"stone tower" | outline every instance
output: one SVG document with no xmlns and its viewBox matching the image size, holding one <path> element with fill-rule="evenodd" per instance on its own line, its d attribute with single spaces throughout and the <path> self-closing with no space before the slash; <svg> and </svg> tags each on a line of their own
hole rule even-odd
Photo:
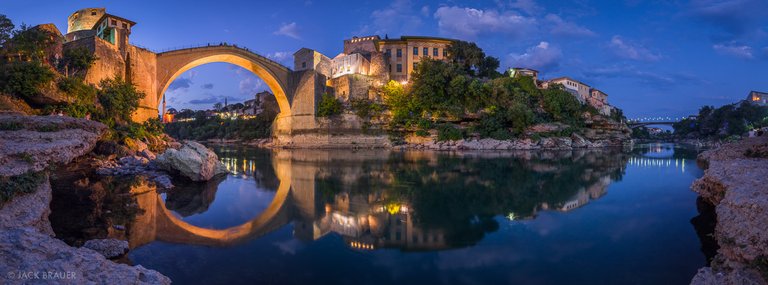
<svg viewBox="0 0 768 285">
<path fill-rule="evenodd" d="M 68 26 L 67 33 L 70 33 L 83 30 L 91 30 L 99 19 L 106 13 L 104 8 L 87 8 L 76 11 L 68 17 Z"/>
</svg>

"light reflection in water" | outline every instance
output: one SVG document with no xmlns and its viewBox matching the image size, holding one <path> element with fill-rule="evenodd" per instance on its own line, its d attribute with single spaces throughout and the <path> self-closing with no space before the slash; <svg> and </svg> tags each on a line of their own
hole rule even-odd
<svg viewBox="0 0 768 285">
<path fill-rule="evenodd" d="M 179 248 L 167 244 L 225 247 L 212 255 L 226 252 L 228 248 L 259 248 L 259 253 L 277 245 L 282 250 L 267 257 L 275 262 L 289 264 L 302 259 L 315 259 L 301 254 L 295 248 L 315 248 L 311 252 L 323 251 L 323 256 L 343 255 L 333 243 L 343 245 L 348 250 L 374 258 L 391 255 L 387 249 L 398 249 L 407 255 L 400 256 L 403 266 L 419 267 L 431 263 L 421 260 L 408 263 L 408 256 L 423 256 L 413 252 L 439 251 L 448 255 L 471 253 L 466 260 L 485 258 L 479 251 L 483 242 L 511 248 L 516 243 L 531 245 L 503 253 L 512 256 L 533 250 L 526 263 L 541 263 L 561 252 L 542 253 L 563 244 L 567 253 L 590 244 L 599 244 L 608 248 L 634 236 L 645 237 L 644 233 L 631 231 L 644 229 L 645 222 L 628 219 L 624 214 L 631 206 L 633 215 L 645 215 L 638 207 L 645 201 L 624 201 L 627 189 L 615 189 L 614 185 L 623 180 L 627 170 L 655 175 L 663 169 L 674 169 L 673 173 L 689 172 L 691 155 L 677 156 L 677 149 L 664 146 L 644 149 L 630 153 L 595 151 L 478 153 L 455 154 L 414 152 L 364 151 L 352 153 L 344 151 L 279 150 L 256 155 L 235 149 L 217 149 L 221 160 L 232 173 L 229 179 L 251 180 L 257 187 L 276 191 L 265 211 L 242 225 L 224 229 L 215 229 L 193 226 L 168 211 L 162 201 L 150 193 L 137 196 L 138 203 L 144 210 L 130 227 L 138 230 L 130 237 L 135 259 L 141 264 L 153 265 L 151 251 L 166 248 Z M 584 255 L 579 258 L 607 266 L 600 258 L 600 248 L 589 247 L 597 256 Z M 313 274 L 337 271 L 314 264 L 304 269 Z M 559 225 L 564 230 L 551 229 L 551 224 L 566 220 L 579 225 L 581 229 Z M 340 266 L 365 270 L 356 266 L 365 261 L 337 261 Z M 309 281 L 293 275 L 275 280 L 291 283 Z M 649 225 L 665 231 L 656 238 L 669 236 L 670 228 L 655 222 Z M 688 176 L 675 176 L 683 186 L 687 192 Z M 258 259 L 250 255 L 239 262 L 256 263 Z M 180 271 L 172 265 L 153 263 L 161 268 Z M 643 251 L 656 252 L 646 246 L 629 241 Z M 276 177 L 277 182 L 267 187 L 265 177 Z M 652 189 L 644 180 L 642 186 L 629 192 Z M 617 211 L 595 216 L 595 209 Z M 574 236 L 588 235 L 587 240 L 570 241 Z M 654 206 L 670 208 L 661 198 Z M 175 274 L 182 281 L 201 281 Z M 672 195 L 666 183 L 661 195 Z M 530 236 L 528 232 L 541 227 L 539 235 Z M 647 264 L 667 264 L 659 260 L 648 260 Z M 604 277 L 617 272 L 618 268 L 610 268 Z M 608 255 L 626 257 L 625 253 L 612 252 Z M 291 242 L 275 238 L 290 236 Z M 603 233 L 612 225 L 615 232 Z M 693 273 L 698 265 L 687 266 Z M 593 232 L 608 236 L 588 236 Z M 264 270 L 270 270 L 269 264 L 262 264 Z M 613 216 L 627 221 L 612 221 Z M 323 280 L 329 282 L 338 280 L 330 277 Z M 691 233 L 689 223 L 684 232 Z M 665 214 L 664 222 L 672 220 Z M 566 281 L 552 276 L 553 280 Z"/>
</svg>

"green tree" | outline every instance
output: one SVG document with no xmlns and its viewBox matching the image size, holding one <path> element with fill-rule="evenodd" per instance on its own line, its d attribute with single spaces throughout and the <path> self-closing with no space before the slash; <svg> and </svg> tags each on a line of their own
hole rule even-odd
<svg viewBox="0 0 768 285">
<path fill-rule="evenodd" d="M 482 49 L 472 42 L 460 41 L 454 41 L 448 48 L 448 56 L 451 61 L 459 65 L 468 74 L 491 78 L 499 77 L 501 74 L 496 71 L 499 66 L 499 60 L 493 57 L 487 56 Z"/>
<path fill-rule="evenodd" d="M 95 55 L 87 49 L 82 47 L 72 48 L 64 49 L 61 59 L 59 63 L 59 69 L 65 70 L 67 74 L 71 74 L 77 76 L 88 70 L 88 69 L 95 61 L 97 59 Z"/>
<path fill-rule="evenodd" d="M 342 106 L 341 102 L 332 95 L 327 93 L 322 95 L 321 100 L 319 106 L 318 104 L 317 116 L 322 117 L 328 117 L 337 115 L 341 114 L 342 110 Z"/>
<path fill-rule="evenodd" d="M 553 86 L 546 90 L 545 90 L 542 102 L 542 106 L 547 113 L 556 121 L 560 121 L 572 124 L 577 124 L 580 120 L 582 105 L 574 96 L 574 95 L 566 91 L 560 86 Z"/>
<path fill-rule="evenodd" d="M 137 90 L 133 84 L 125 81 L 120 76 L 110 80 L 105 79 L 100 82 L 98 96 L 99 101 L 103 107 L 107 122 L 113 118 L 115 122 L 124 124 L 131 121 L 131 116 L 138 108 L 138 104 L 141 99 L 145 97 L 145 94 Z"/>
<path fill-rule="evenodd" d="M 30 98 L 37 95 L 40 87 L 54 79 L 54 72 L 40 62 L 36 61 L 30 61 L 28 62 L 12 62 L 0 65 L 0 89 L 5 93 L 21 98 Z"/>
<path fill-rule="evenodd" d="M 22 24 L 20 28 L 12 33 L 13 35 L 6 46 L 9 53 L 14 53 L 20 56 L 27 56 L 34 61 L 46 62 L 46 50 L 54 44 L 55 35 L 48 31 L 38 28 L 29 26 Z"/>
<path fill-rule="evenodd" d="M 5 43 L 11 38 L 12 32 L 15 27 L 13 23 L 6 15 L 2 14 L 0 14 L 0 48 L 4 48 L 5 47 Z"/>
</svg>

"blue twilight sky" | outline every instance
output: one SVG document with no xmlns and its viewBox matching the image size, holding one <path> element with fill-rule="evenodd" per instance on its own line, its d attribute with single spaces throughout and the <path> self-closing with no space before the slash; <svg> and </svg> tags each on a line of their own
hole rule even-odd
<svg viewBox="0 0 768 285">
<path fill-rule="evenodd" d="M 375 35 L 394 37 L 405 35 L 441 36 L 477 42 L 487 53 L 500 59 L 502 69 L 513 66 L 525 66 L 539 69 L 543 79 L 567 75 L 605 91 L 609 96 L 609 102 L 625 110 L 628 117 L 645 116 L 679 116 L 695 113 L 701 105 L 722 105 L 745 98 L 750 90 L 768 91 L 768 0 L 604 0 L 546 1 L 542 0 L 482 1 L 416 1 L 406 0 L 384 1 L 335 1 L 301 0 L 260 1 L 55 1 L 3 0 L 0 4 L 0 13 L 5 14 L 16 23 L 36 24 L 53 22 L 65 33 L 67 15 L 78 9 L 88 7 L 106 7 L 108 12 L 137 22 L 130 39 L 134 43 L 156 51 L 193 44 L 227 42 L 244 46 L 292 67 L 292 53 L 303 47 L 315 49 L 331 57 L 341 52 L 343 39 L 353 36 Z M 266 88 L 260 80 L 242 69 L 222 63 L 202 66 L 189 71 L 176 80 L 167 95 L 170 107 L 196 109 L 209 108 L 226 97 L 232 103 L 253 98 L 253 94 Z"/>
</svg>

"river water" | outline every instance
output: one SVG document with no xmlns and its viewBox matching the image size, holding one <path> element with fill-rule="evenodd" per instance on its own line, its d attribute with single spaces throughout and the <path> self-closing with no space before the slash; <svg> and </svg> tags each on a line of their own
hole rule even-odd
<svg viewBox="0 0 768 285">
<path fill-rule="evenodd" d="M 688 189 L 692 181 L 703 174 L 694 162 L 697 151 L 661 143 L 626 151 L 553 151 L 457 153 L 374 150 L 266 150 L 243 147 L 214 147 L 232 174 L 204 184 L 181 183 L 171 191 L 159 193 L 144 182 L 130 184 L 129 200 L 141 210 L 121 215 L 107 230 L 109 236 L 128 239 L 132 249 L 123 262 L 158 270 L 178 284 L 602 284 L 688 284 L 697 269 L 708 263 L 692 220 L 698 214 L 695 194 Z"/>
</svg>

